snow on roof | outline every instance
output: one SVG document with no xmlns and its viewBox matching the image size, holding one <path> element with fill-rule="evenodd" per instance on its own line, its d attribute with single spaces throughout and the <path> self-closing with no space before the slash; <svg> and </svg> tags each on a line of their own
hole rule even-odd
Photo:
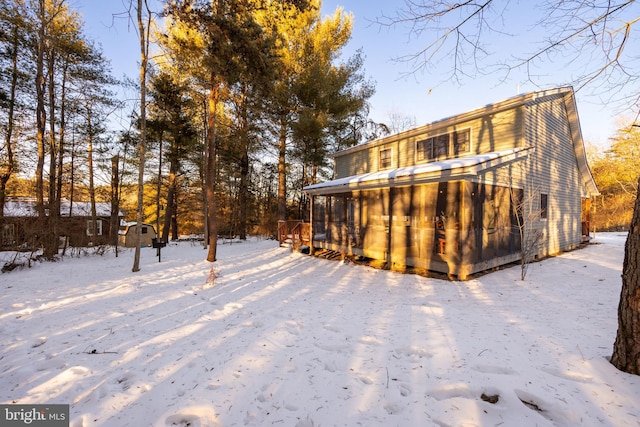
<svg viewBox="0 0 640 427">
<path fill-rule="evenodd" d="M 11 197 L 6 200 L 4 207 L 4 217 L 33 217 L 37 216 L 37 211 L 36 207 L 37 203 L 35 198 L 25 197 Z M 72 203 L 64 198 L 61 202 L 60 210 L 61 216 L 74 216 L 87 217 L 91 216 L 91 202 L 79 202 L 75 201 Z M 102 217 L 107 217 L 111 216 L 111 203 L 96 202 L 96 215 Z M 124 216 L 122 212 L 119 212 L 119 216 Z"/>
<path fill-rule="evenodd" d="M 467 176 L 477 176 L 479 172 L 517 160 L 527 156 L 530 148 L 515 148 L 506 150 L 481 154 L 477 155 L 421 164 L 400 168 L 350 176 L 322 183 L 306 186 L 303 190 L 311 194 L 325 194 L 331 192 L 344 192 L 356 189 L 410 184 L 414 183 L 436 181 L 445 177 L 449 179 Z"/>
</svg>

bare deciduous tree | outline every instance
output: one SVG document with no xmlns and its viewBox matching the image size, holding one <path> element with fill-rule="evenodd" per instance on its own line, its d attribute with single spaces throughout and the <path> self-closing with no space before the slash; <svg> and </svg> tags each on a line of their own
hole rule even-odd
<svg viewBox="0 0 640 427">
<path fill-rule="evenodd" d="M 529 265 L 535 258 L 538 255 L 543 236 L 543 232 L 536 224 L 542 213 L 535 201 L 538 200 L 536 195 L 537 191 L 529 189 L 525 191 L 510 186 L 510 198 L 515 219 L 515 225 L 519 234 L 520 241 L 519 252 L 520 250 L 521 280 L 525 280 Z"/>
<path fill-rule="evenodd" d="M 597 0 L 588 2 L 581 0 L 540 0 L 533 2 L 515 2 L 508 0 L 459 1 L 443 0 L 405 0 L 405 5 L 393 15 L 378 17 L 377 24 L 389 27 L 408 26 L 412 37 L 419 39 L 420 46 L 412 53 L 396 58 L 411 65 L 411 73 L 426 71 L 445 60 L 451 73 L 444 79 L 461 81 L 466 77 L 501 73 L 505 79 L 515 70 L 524 71 L 532 83 L 539 84 L 542 77 L 538 74 L 538 66 L 551 62 L 559 69 L 572 65 L 576 73 L 570 82 L 579 90 L 586 86 L 604 102 L 615 102 L 636 112 L 640 102 L 640 62 L 631 43 L 637 36 L 638 13 L 633 0 Z"/>
</svg>

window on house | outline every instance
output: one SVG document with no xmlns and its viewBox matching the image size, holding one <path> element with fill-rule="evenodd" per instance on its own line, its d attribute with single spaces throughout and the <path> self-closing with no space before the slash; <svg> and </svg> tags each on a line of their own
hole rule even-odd
<svg viewBox="0 0 640 427">
<path fill-rule="evenodd" d="M 548 217 L 548 195 L 546 194 L 541 194 L 540 197 L 540 215 L 541 219 L 547 219 Z"/>
<path fill-rule="evenodd" d="M 456 157 L 462 154 L 470 153 L 471 147 L 470 129 L 465 129 L 435 136 L 423 141 L 417 142 L 416 151 L 416 161 L 427 160 L 439 160 L 449 158 L 452 156 Z"/>
<path fill-rule="evenodd" d="M 386 169 L 391 167 L 392 163 L 392 152 L 391 148 L 387 148 L 385 149 L 381 149 L 379 152 L 379 169 Z"/>
<path fill-rule="evenodd" d="M 144 225 L 141 229 L 141 234 L 147 234 L 148 232 L 148 228 L 145 226 Z"/>
<path fill-rule="evenodd" d="M 94 234 L 93 225 L 93 221 L 91 220 L 87 220 L 87 235 L 89 236 L 93 236 Z M 98 219 L 96 222 L 97 231 L 96 235 L 100 236 L 103 234 L 102 227 L 102 220 Z"/>
<path fill-rule="evenodd" d="M 416 147 L 417 161 L 432 160 L 432 152 L 433 138 L 429 138 L 429 139 L 416 142 Z"/>
<path fill-rule="evenodd" d="M 15 244 L 15 224 L 4 224 L 2 228 L 2 244 L 5 245 L 11 245 Z"/>
<path fill-rule="evenodd" d="M 466 130 L 454 132 L 453 135 L 453 151 L 456 156 L 462 153 L 470 153 L 470 130 L 466 128 Z"/>
<path fill-rule="evenodd" d="M 433 157 L 436 159 L 449 157 L 449 134 L 444 134 L 435 137 L 434 140 L 433 153 Z"/>
</svg>

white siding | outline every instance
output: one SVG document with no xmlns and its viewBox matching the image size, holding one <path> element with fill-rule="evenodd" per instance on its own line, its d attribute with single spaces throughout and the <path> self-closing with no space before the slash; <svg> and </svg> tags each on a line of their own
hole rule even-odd
<svg viewBox="0 0 640 427">
<path fill-rule="evenodd" d="M 535 207 L 540 207 L 539 194 L 548 194 L 548 219 L 538 221 L 538 227 L 543 230 L 546 244 L 541 250 L 541 255 L 553 254 L 578 247 L 581 240 L 581 181 L 570 131 L 565 103 L 560 96 L 540 99 L 526 106 L 527 110 L 525 125 L 525 144 L 536 148 L 528 161 L 528 171 L 524 188 L 536 196 Z"/>
</svg>

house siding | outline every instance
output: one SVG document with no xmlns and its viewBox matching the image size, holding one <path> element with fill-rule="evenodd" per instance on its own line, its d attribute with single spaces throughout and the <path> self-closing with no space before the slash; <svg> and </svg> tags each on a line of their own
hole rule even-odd
<svg viewBox="0 0 640 427">
<path fill-rule="evenodd" d="M 565 103 L 560 97 L 536 101 L 527 105 L 526 136 L 526 143 L 535 147 L 535 153 L 528 161 L 527 182 L 521 183 L 534 199 L 534 206 L 540 206 L 540 194 L 548 194 L 548 218 L 537 220 L 536 227 L 542 230 L 544 244 L 540 251 L 541 257 L 577 247 L 581 240 L 581 193 L 582 195 L 580 176 L 573 146 L 569 143 L 571 136 Z"/>
<path fill-rule="evenodd" d="M 470 129 L 470 153 L 463 153 L 460 157 L 514 148 L 523 146 L 524 136 L 523 132 L 525 109 L 522 107 L 490 113 L 478 118 L 446 126 L 425 127 L 422 132 L 408 135 L 402 134 L 388 138 L 388 142 L 382 143 L 375 142 L 364 145 L 359 149 L 335 157 L 335 179 L 366 173 L 372 173 L 380 171 L 380 150 L 390 149 L 392 153 L 392 165 L 384 169 L 391 169 L 409 166 L 419 163 L 417 159 L 416 146 L 417 142 L 439 135 Z M 451 154 L 449 158 L 455 157 Z"/>
<path fill-rule="evenodd" d="M 391 160 L 384 165 L 384 169 L 402 168 L 446 159 L 442 157 L 417 161 L 417 142 L 442 135 L 469 130 L 469 150 L 456 157 L 481 156 L 516 149 L 521 155 L 505 162 L 489 163 L 477 171 L 458 169 L 459 174 L 451 173 L 447 166 L 466 162 L 434 163 L 433 168 L 443 172 L 438 175 L 412 175 L 410 180 L 403 179 L 408 170 L 398 171 L 400 179 L 391 172 L 386 179 L 374 177 L 357 177 L 345 187 L 345 180 L 309 190 L 326 198 L 327 216 L 314 215 L 314 224 L 322 220 L 326 237 L 313 242 L 320 247 L 385 260 L 390 268 L 414 266 L 455 275 L 463 279 L 471 274 L 516 261 L 522 257 L 521 237 L 517 207 L 524 207 L 524 221 L 541 233 L 541 243 L 535 247 L 535 255 L 542 257 L 577 248 L 582 241 L 582 198 L 598 192 L 587 165 L 573 92 L 569 87 L 527 94 L 337 153 L 334 157 L 336 179 L 380 171 L 380 150 L 391 149 Z M 546 196 L 546 217 L 541 216 L 541 194 Z M 455 159 L 452 150 L 453 138 L 449 136 L 450 151 L 447 159 Z M 418 171 L 422 168 L 409 168 L 408 171 Z"/>
</svg>

